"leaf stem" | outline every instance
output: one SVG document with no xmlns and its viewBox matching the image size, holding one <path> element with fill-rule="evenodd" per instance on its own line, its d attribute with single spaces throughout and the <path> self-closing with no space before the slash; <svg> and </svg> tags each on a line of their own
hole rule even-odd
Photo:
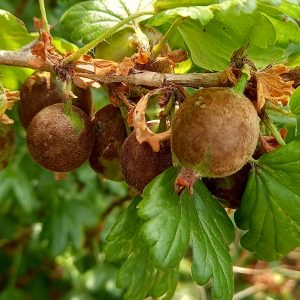
<svg viewBox="0 0 300 300">
<path fill-rule="evenodd" d="M 45 6 L 44 0 L 39 0 L 39 4 L 40 8 L 42 21 L 43 29 L 48 33 L 50 33 L 50 29 L 47 18 Z"/>
<path fill-rule="evenodd" d="M 155 13 L 151 12 L 138 12 L 134 14 L 133 14 L 120 22 L 114 26 L 86 45 L 70 55 L 63 60 L 62 63 L 64 65 L 78 59 L 83 55 L 87 53 L 87 52 L 95 47 L 101 42 L 110 36 L 123 26 L 130 22 L 131 21 L 141 16 L 148 15 L 152 15 Z"/>
<path fill-rule="evenodd" d="M 261 119 L 265 125 L 271 133 L 278 143 L 282 146 L 286 145 L 285 141 L 283 139 L 278 131 L 276 126 L 273 123 L 267 114 L 265 110 L 262 110 L 260 114 Z"/>
<path fill-rule="evenodd" d="M 169 100 L 163 111 L 161 113 L 161 117 L 157 133 L 163 132 L 167 130 L 167 118 L 168 116 L 171 112 L 172 108 L 174 104 L 174 95 L 172 95 Z"/>
<path fill-rule="evenodd" d="M 153 47 L 151 59 L 154 60 L 159 55 L 162 50 L 162 49 L 168 41 L 169 39 L 173 34 L 177 28 L 185 19 L 184 17 L 181 17 L 176 19 L 166 33 L 161 41 Z"/>
</svg>

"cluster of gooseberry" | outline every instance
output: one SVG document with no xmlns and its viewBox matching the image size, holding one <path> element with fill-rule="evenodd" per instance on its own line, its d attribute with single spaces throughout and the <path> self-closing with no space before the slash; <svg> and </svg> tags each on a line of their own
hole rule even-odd
<svg viewBox="0 0 300 300">
<path fill-rule="evenodd" d="M 26 131 L 27 146 L 31 157 L 39 164 L 50 171 L 59 173 L 72 171 L 88 160 L 92 168 L 103 177 L 111 180 L 120 181 L 124 180 L 138 192 L 142 193 L 146 185 L 158 175 L 174 163 L 190 170 L 197 176 L 201 177 L 211 192 L 223 201 L 225 207 L 238 207 L 250 169 L 247 163 L 255 151 L 259 134 L 259 122 L 257 112 L 249 99 L 229 88 L 205 88 L 186 98 L 176 110 L 174 117 L 168 119 L 167 125 L 171 128 L 171 140 L 160 141 L 160 150 L 156 153 L 147 142 L 139 143 L 134 130 L 130 133 L 119 107 L 109 104 L 93 114 L 90 88 L 82 89 L 73 84 L 71 93 L 75 96 L 71 102 L 67 101 L 60 82 L 52 73 L 37 71 L 27 79 L 20 92 L 19 114 L 20 120 Z M 1 154 L 0 169 L 5 167 L 12 154 L 14 135 L 11 127 L 7 125 L 0 125 L 0 144 Z M 97 55 L 103 58 L 102 47 L 96 49 Z M 117 61 L 121 58 L 111 57 L 112 53 L 105 51 L 110 56 L 105 58 Z M 125 38 L 131 40 L 132 34 L 125 33 Z M 131 45 L 130 52 L 135 51 L 135 47 Z M 119 54 L 124 58 L 124 53 Z"/>
</svg>

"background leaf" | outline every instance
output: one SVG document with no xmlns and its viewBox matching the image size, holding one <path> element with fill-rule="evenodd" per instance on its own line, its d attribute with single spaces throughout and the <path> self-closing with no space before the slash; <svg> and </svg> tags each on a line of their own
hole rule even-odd
<svg viewBox="0 0 300 300">
<path fill-rule="evenodd" d="M 260 259 L 269 260 L 277 260 L 300 244 L 300 189 L 298 183 L 300 179 L 300 140 L 297 139 L 287 145 L 277 150 L 262 156 L 258 161 L 251 173 L 242 201 L 241 206 L 235 213 L 235 219 L 238 226 L 242 229 L 247 231 L 241 239 L 242 246 L 255 253 Z"/>
</svg>

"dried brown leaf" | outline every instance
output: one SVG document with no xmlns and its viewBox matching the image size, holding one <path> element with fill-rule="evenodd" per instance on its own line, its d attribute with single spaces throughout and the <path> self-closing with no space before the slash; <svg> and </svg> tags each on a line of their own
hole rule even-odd
<svg viewBox="0 0 300 300">
<path fill-rule="evenodd" d="M 83 89 L 86 89 L 90 87 L 96 88 L 100 88 L 101 86 L 98 82 L 92 79 L 82 77 L 78 76 L 74 76 L 73 79 L 74 84 L 79 87 Z"/>
<path fill-rule="evenodd" d="M 4 114 L 0 116 L 0 123 L 9 125 L 14 123 L 14 120 L 10 119 L 6 114 Z"/>
<path fill-rule="evenodd" d="M 227 84 L 231 85 L 235 85 L 237 82 L 237 78 L 232 68 L 228 68 L 224 70 L 221 75 L 220 78 L 222 82 L 223 83 L 227 85 Z"/>
<path fill-rule="evenodd" d="M 129 73 L 134 67 L 134 63 L 129 57 L 125 57 L 119 65 L 118 65 L 116 73 L 117 76 L 127 76 Z"/>
<path fill-rule="evenodd" d="M 256 105 L 259 112 L 264 105 L 266 100 L 267 99 L 278 105 L 279 100 L 285 106 L 288 102 L 289 98 L 293 92 L 293 81 L 284 81 L 280 75 L 289 72 L 289 67 L 282 65 L 278 65 L 269 69 L 258 72 L 255 74 L 257 82 L 257 103 Z"/>
<path fill-rule="evenodd" d="M 167 56 L 169 59 L 173 61 L 173 63 L 179 63 L 187 60 L 188 59 L 188 55 L 187 51 L 180 49 L 176 50 L 175 50 L 168 53 Z"/>
<path fill-rule="evenodd" d="M 143 65 L 148 63 L 150 59 L 150 54 L 146 52 L 143 52 L 139 51 L 137 58 L 137 63 L 138 63 L 142 65 Z"/>
<path fill-rule="evenodd" d="M 149 129 L 146 122 L 146 117 L 145 117 L 148 100 L 148 94 L 144 96 L 143 96 L 136 106 L 133 115 L 133 123 L 136 135 L 136 137 L 139 142 L 139 143 L 148 142 L 149 144 L 152 148 L 154 152 L 159 152 L 160 148 L 160 141 L 167 140 L 171 138 L 171 131 L 170 129 L 164 132 L 156 134 Z"/>
<path fill-rule="evenodd" d="M 166 57 L 157 57 L 152 63 L 148 65 L 147 66 L 145 69 L 155 72 L 164 73 L 172 73 L 175 66 L 174 62 L 170 59 Z"/>
<path fill-rule="evenodd" d="M 100 59 L 96 59 L 92 62 L 94 63 L 95 71 L 95 75 L 100 76 L 102 76 L 116 74 L 117 69 L 119 64 L 113 61 L 109 61 Z"/>
</svg>

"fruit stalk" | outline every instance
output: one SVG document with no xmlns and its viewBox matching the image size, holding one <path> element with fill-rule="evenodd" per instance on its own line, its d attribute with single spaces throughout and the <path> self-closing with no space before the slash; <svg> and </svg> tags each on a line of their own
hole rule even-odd
<svg viewBox="0 0 300 300">
<path fill-rule="evenodd" d="M 140 12 L 133 14 L 128 17 L 117 24 L 102 34 L 94 40 L 84 46 L 77 51 L 73 53 L 62 61 L 62 65 L 65 65 L 80 58 L 81 56 L 85 54 L 89 51 L 94 48 L 101 42 L 117 31 L 119 29 L 130 22 L 131 21 L 139 17 L 146 15 L 153 15 L 153 12 Z"/>
</svg>

